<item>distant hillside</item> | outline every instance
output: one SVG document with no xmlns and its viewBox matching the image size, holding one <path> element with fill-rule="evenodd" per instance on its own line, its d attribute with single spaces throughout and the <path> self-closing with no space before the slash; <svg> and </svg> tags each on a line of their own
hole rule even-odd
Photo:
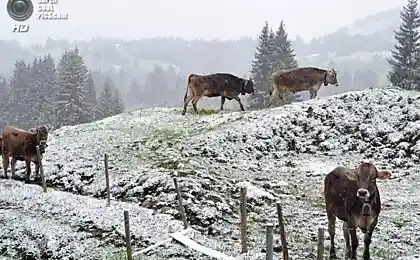
<svg viewBox="0 0 420 260">
<path fill-rule="evenodd" d="M 95 39 L 88 41 L 69 42 L 64 40 L 48 39 L 44 45 L 28 46 L 23 47 L 16 42 L 0 42 L 0 54 L 2 58 L 0 65 L 0 74 L 7 76 L 11 74 L 13 62 L 17 59 L 24 59 L 30 61 L 35 57 L 50 52 L 57 61 L 65 50 L 77 46 L 84 57 L 87 65 L 91 70 L 111 71 L 116 75 L 122 71 L 127 82 L 135 78 L 141 85 L 156 64 L 166 67 L 170 65 L 183 76 L 193 73 L 202 73 L 227 72 L 241 76 L 248 75 L 258 39 L 247 37 L 233 41 L 209 41 L 199 40 L 189 41 L 179 38 L 160 37 L 142 40 L 128 41 L 117 39 Z M 356 21 L 348 27 L 315 39 L 308 43 L 303 42 L 299 37 L 292 41 L 300 66 L 335 67 L 340 73 L 340 79 L 343 83 L 339 89 L 328 88 L 321 90 L 321 95 L 328 95 L 348 90 L 357 90 L 376 85 L 388 85 L 386 74 L 389 66 L 386 60 L 394 43 L 393 30 L 397 28 L 399 23 L 399 9 L 392 9 Z"/>
</svg>

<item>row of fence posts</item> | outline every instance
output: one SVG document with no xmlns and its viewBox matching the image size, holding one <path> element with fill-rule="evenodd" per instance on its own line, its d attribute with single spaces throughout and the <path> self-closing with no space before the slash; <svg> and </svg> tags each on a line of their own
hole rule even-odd
<svg viewBox="0 0 420 260">
<path fill-rule="evenodd" d="M 240 215 L 241 253 L 243 254 L 248 253 L 248 237 L 247 230 L 248 232 L 247 213 L 247 191 L 246 187 L 241 187 L 240 194 Z M 277 201 L 276 205 L 279 229 L 283 260 L 288 260 L 289 256 L 286 237 L 282 208 L 281 203 Z M 266 223 L 266 260 L 273 260 L 274 236 L 274 223 Z M 129 216 L 129 210 L 124 210 L 124 219 L 127 260 L 133 260 L 133 255 L 131 241 L 130 225 Z M 185 229 L 188 228 L 188 224 L 180 189 L 177 178 L 173 178 L 178 204 L 178 210 Z M 317 260 L 324 260 L 324 228 L 319 228 L 318 231 L 317 256 Z M 104 159 L 105 169 L 107 207 L 110 205 L 110 191 L 108 165 L 108 157 L 105 153 Z"/>
</svg>

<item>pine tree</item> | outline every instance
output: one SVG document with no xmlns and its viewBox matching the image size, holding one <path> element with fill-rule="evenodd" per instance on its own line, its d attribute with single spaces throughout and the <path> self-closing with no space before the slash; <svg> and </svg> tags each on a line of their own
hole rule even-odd
<svg viewBox="0 0 420 260">
<path fill-rule="evenodd" d="M 277 55 L 277 46 L 276 35 L 272 29 L 273 28 L 270 28 L 268 46 L 268 52 L 269 62 L 270 74 L 274 72 L 275 71 L 275 67 L 277 63 L 277 59 L 276 61 Z"/>
<path fill-rule="evenodd" d="M 249 103 L 251 108 L 254 108 L 264 106 L 267 102 L 269 98 L 270 80 L 271 75 L 270 70 L 270 55 L 269 51 L 270 39 L 270 29 L 267 20 L 259 36 L 258 45 L 254 54 L 254 59 L 252 62 L 252 66 L 251 73 L 254 81 L 255 87 L 255 94 L 250 98 Z"/>
<path fill-rule="evenodd" d="M 272 72 L 279 70 L 285 70 L 294 69 L 298 67 L 298 63 L 295 58 L 296 56 L 292 47 L 292 43 L 288 38 L 288 34 L 286 30 L 285 25 L 282 20 L 275 34 L 274 41 L 274 57 L 272 58 L 273 62 Z M 301 99 L 299 94 L 286 94 L 284 97 L 285 101 L 284 103 L 289 103 L 294 102 L 302 100 Z M 284 102 L 282 102 L 277 104 L 280 104 Z"/>
<path fill-rule="evenodd" d="M 10 86 L 10 92 L 9 113 L 14 112 L 10 119 L 9 123 L 15 125 L 19 127 L 26 128 L 30 127 L 32 119 L 27 115 L 31 105 L 28 101 L 32 93 L 31 82 L 30 65 L 23 60 L 17 60 L 14 65 L 14 70 L 9 82 Z"/>
<path fill-rule="evenodd" d="M 135 79 L 134 78 L 131 82 L 130 86 L 127 93 L 127 99 L 128 105 L 129 107 L 134 109 L 138 108 L 141 103 L 141 90 L 139 85 Z"/>
<path fill-rule="evenodd" d="M 42 100 L 45 93 L 43 88 L 44 84 L 44 75 L 43 66 L 41 58 L 35 58 L 32 63 L 31 69 L 30 73 L 32 82 L 32 94 L 28 96 L 27 102 L 29 107 L 27 113 L 28 118 L 32 119 L 31 122 L 32 125 L 37 125 L 41 118 L 41 114 Z"/>
<path fill-rule="evenodd" d="M 93 79 L 92 74 L 89 70 L 86 77 L 85 86 L 84 86 L 86 93 L 86 106 L 90 108 L 89 115 L 90 120 L 95 120 L 99 118 L 100 118 L 99 107 L 98 109 L 97 99 L 97 95 L 96 90 L 95 83 Z"/>
<path fill-rule="evenodd" d="M 156 65 L 153 71 L 148 75 L 146 80 L 144 84 L 144 90 L 141 95 L 144 97 L 144 101 L 147 106 L 164 106 L 167 100 L 162 98 L 160 95 L 156 95 L 156 93 L 160 93 L 167 92 L 168 88 L 168 83 L 165 77 L 165 72 L 161 66 Z"/>
<path fill-rule="evenodd" d="M 125 108 L 124 103 L 121 96 L 120 91 L 116 88 L 115 87 L 112 89 L 111 102 L 112 106 L 113 104 L 113 114 L 115 115 L 124 112 Z"/>
<path fill-rule="evenodd" d="M 57 122 L 57 118 L 56 118 L 54 113 L 55 105 L 55 94 L 57 90 L 57 75 L 56 66 L 53 58 L 50 53 L 43 57 L 41 62 L 42 66 L 42 91 L 43 95 L 40 97 L 40 101 L 41 105 L 40 108 L 40 112 L 41 118 L 38 124 L 49 124 L 55 126 Z"/>
<path fill-rule="evenodd" d="M 282 20 L 275 34 L 275 49 L 274 53 L 275 57 L 274 60 L 276 61 L 273 68 L 273 72 L 280 69 L 284 70 L 297 68 L 298 64 L 295 58 L 294 50 L 291 42 L 288 38 L 288 34 L 286 30 L 285 25 Z"/>
<path fill-rule="evenodd" d="M 391 50 L 391 58 L 387 60 L 391 67 L 391 68 L 388 74 L 388 78 L 393 85 L 406 89 L 412 89 L 420 87 L 418 83 L 420 78 L 419 67 L 420 69 L 420 41 L 419 43 L 420 36 L 419 32 L 420 24 L 420 15 L 417 9 L 418 4 L 416 0 L 409 0 L 407 5 L 403 7 L 403 9 L 400 13 L 400 17 L 402 21 L 401 25 L 399 27 L 398 31 L 394 31 L 395 35 L 394 36 L 396 43 L 393 50 Z"/>
<path fill-rule="evenodd" d="M 105 118 L 114 115 L 113 110 L 113 105 L 111 102 L 113 93 L 112 92 L 113 85 L 112 80 L 108 77 L 106 77 L 104 85 L 99 95 L 98 101 L 98 105 L 100 116 L 100 118 Z"/>
<path fill-rule="evenodd" d="M 6 124 L 9 120 L 9 113 L 8 109 L 9 99 L 9 92 L 6 79 L 2 76 L 0 76 L 0 105 L 1 103 L 0 110 L 0 129 L 3 129 Z"/>
<path fill-rule="evenodd" d="M 88 71 L 83 59 L 80 54 L 78 49 L 76 48 L 72 51 L 66 51 L 62 56 L 58 65 L 57 73 L 58 75 L 58 84 L 56 98 L 56 115 L 59 120 L 58 124 L 59 126 L 68 125 L 73 125 L 88 122 L 91 120 L 91 110 L 92 108 L 87 101 L 87 93 L 85 85 L 87 79 Z"/>
</svg>

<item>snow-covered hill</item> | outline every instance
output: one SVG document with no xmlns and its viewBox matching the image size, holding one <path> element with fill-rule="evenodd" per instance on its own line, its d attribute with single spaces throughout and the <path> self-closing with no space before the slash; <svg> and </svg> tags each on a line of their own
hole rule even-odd
<svg viewBox="0 0 420 260">
<path fill-rule="evenodd" d="M 189 114 L 182 116 L 180 109 L 166 109 L 158 108 L 125 113 L 93 123 L 58 129 L 52 135 L 43 161 L 48 184 L 56 190 L 42 195 L 40 187 L 9 180 L 0 180 L 0 222 L 4 228 L 0 229 L 0 251 L 16 252 L 37 259 L 46 254 L 52 259 L 61 259 L 65 256 L 80 259 L 102 259 L 123 245 L 122 208 L 130 207 L 133 225 L 134 245 L 136 249 L 144 248 L 181 226 L 177 212 L 172 177 L 178 175 L 185 200 L 186 212 L 193 227 L 201 232 L 195 239 L 202 244 L 235 256 L 239 254 L 239 191 L 241 185 L 248 185 L 251 259 L 265 259 L 261 251 L 265 247 L 264 222 L 270 221 L 276 222 L 275 201 L 280 200 L 283 205 L 291 259 L 314 259 L 316 254 L 316 233 L 319 226 L 327 227 L 322 191 L 323 176 L 338 165 L 354 167 L 363 160 L 372 160 L 379 168 L 391 171 L 394 178 L 378 182 L 383 206 L 378 226 L 373 236 L 371 254 L 373 259 L 392 259 L 417 253 L 420 240 L 419 190 L 420 134 L 420 97 L 415 93 L 392 89 L 369 89 L 361 92 L 351 92 L 325 98 L 297 103 L 280 108 L 241 112 L 227 112 L 204 116 Z M 146 259 L 208 259 L 176 244 L 149 253 Z M 109 154 L 113 205 L 110 209 L 103 208 L 105 187 L 103 163 L 103 153 Z M 338 220 L 337 225 L 339 254 L 343 254 L 344 243 L 341 232 L 341 224 Z M 360 232 L 360 251 L 364 247 Z"/>
</svg>

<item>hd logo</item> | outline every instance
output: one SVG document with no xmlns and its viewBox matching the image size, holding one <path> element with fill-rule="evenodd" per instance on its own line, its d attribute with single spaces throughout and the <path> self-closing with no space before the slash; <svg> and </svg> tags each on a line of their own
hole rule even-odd
<svg viewBox="0 0 420 260">
<path fill-rule="evenodd" d="M 18 22 L 23 22 L 27 20 L 32 16 L 34 8 L 33 3 L 29 0 L 8 0 L 7 5 L 7 11 L 10 17 L 14 20 Z M 20 33 L 24 33 L 29 31 L 29 25 L 27 24 L 14 24 L 12 30 L 12 32 Z"/>
</svg>

